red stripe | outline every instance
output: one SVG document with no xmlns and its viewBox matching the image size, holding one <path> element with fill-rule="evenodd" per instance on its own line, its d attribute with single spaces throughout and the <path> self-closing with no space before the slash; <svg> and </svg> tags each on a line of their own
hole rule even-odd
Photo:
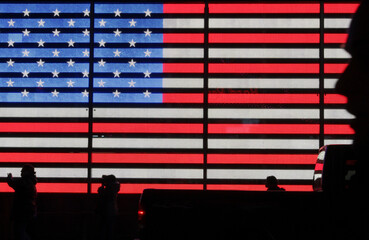
<svg viewBox="0 0 369 240">
<path fill-rule="evenodd" d="M 9 122 L 1 122 L 0 125 L 0 132 L 30 132 L 49 133 L 56 132 L 60 133 L 64 132 L 83 133 L 87 133 L 88 131 L 88 123 L 39 123 Z"/>
<path fill-rule="evenodd" d="M 154 163 L 177 164 L 203 164 L 203 154 L 188 154 L 182 153 L 184 154 L 166 153 L 134 153 L 92 153 L 92 162 L 95 163 Z"/>
<path fill-rule="evenodd" d="M 166 73 L 203 73 L 204 71 L 204 65 L 201 63 L 164 63 L 163 66 L 163 72 Z"/>
<path fill-rule="evenodd" d="M 342 44 L 346 43 L 348 35 L 349 34 L 343 33 L 327 33 L 325 34 L 324 35 L 324 43 L 342 43 Z"/>
<path fill-rule="evenodd" d="M 98 133 L 203 133 L 203 124 L 191 124 L 169 123 L 93 123 L 93 132 Z"/>
<path fill-rule="evenodd" d="M 121 184 L 120 192 L 118 193 L 123 194 L 140 194 L 142 193 L 144 189 L 172 189 L 193 190 L 202 190 L 204 185 L 200 184 Z M 92 184 L 91 188 L 91 192 L 93 193 L 97 193 L 97 189 L 102 185 L 100 184 Z"/>
<path fill-rule="evenodd" d="M 36 186 L 38 194 L 39 193 L 87 193 L 87 184 L 85 183 L 38 183 Z M 13 192 L 15 191 L 6 184 L 8 183 L 0 183 L 0 192 Z"/>
<path fill-rule="evenodd" d="M 4 152 L 0 153 L 0 162 L 6 163 L 7 162 L 33 163 L 87 163 L 88 161 L 88 154 L 86 153 L 27 153 L 7 152 Z"/>
<path fill-rule="evenodd" d="M 201 93 L 163 93 L 163 103 L 203 103 L 203 94 Z"/>
<path fill-rule="evenodd" d="M 342 63 L 334 63 L 336 64 L 331 63 L 327 64 L 328 63 L 324 64 L 324 72 L 328 74 L 330 73 L 333 74 L 337 73 L 340 74 L 344 72 L 344 71 L 348 65 L 349 64 L 344 63 L 340 64 Z"/>
<path fill-rule="evenodd" d="M 211 134 L 319 134 L 319 124 L 208 124 L 208 132 Z"/>
<path fill-rule="evenodd" d="M 314 172 L 315 171 L 322 171 L 323 170 L 324 164 L 320 163 L 317 163 L 315 166 Z"/>
<path fill-rule="evenodd" d="M 163 36 L 163 42 L 166 43 L 204 43 L 204 34 L 197 34 L 193 33 L 189 34 L 183 33 L 185 34 L 179 33 L 164 33 Z"/>
<path fill-rule="evenodd" d="M 266 187 L 263 185 L 236 185 L 216 184 L 208 184 L 207 187 L 208 190 L 231 190 L 250 191 L 266 191 Z M 304 192 L 313 190 L 311 185 L 280 185 L 280 187 L 285 188 L 286 191 L 304 191 Z"/>
<path fill-rule="evenodd" d="M 320 9 L 319 4 L 293 4 L 283 3 L 275 4 L 271 3 L 259 4 L 261 3 L 253 4 L 249 4 L 209 4 L 209 13 L 261 13 L 265 14 L 270 13 L 319 13 Z"/>
<path fill-rule="evenodd" d="M 324 127 L 324 133 L 327 134 L 353 134 L 355 133 L 353 129 L 347 124 L 325 124 Z"/>
<path fill-rule="evenodd" d="M 220 33 L 209 33 L 209 43 L 319 43 L 319 34 L 292 33 L 226 33 L 228 34 Z"/>
<path fill-rule="evenodd" d="M 337 94 L 326 94 L 324 97 L 324 103 L 327 104 L 346 104 L 347 102 L 347 98 L 345 96 Z"/>
<path fill-rule="evenodd" d="M 209 63 L 209 73 L 298 73 L 307 73 L 305 74 L 314 73 L 319 73 L 319 64 L 310 63 L 302 64 L 295 63 L 291 64 L 267 63 Z"/>
<path fill-rule="evenodd" d="M 188 14 L 195 13 L 204 13 L 205 5 L 203 4 L 163 4 L 163 13 L 190 13 Z"/>
<path fill-rule="evenodd" d="M 324 6 L 324 13 L 355 13 L 359 5 L 358 3 L 325 3 Z"/>
<path fill-rule="evenodd" d="M 232 104 L 236 103 L 245 104 L 249 103 L 258 104 L 319 104 L 319 94 L 219 94 L 209 93 L 209 103 L 219 103 Z"/>
<path fill-rule="evenodd" d="M 293 154 L 208 154 L 207 163 L 210 164 L 282 164 L 280 165 L 289 164 L 315 164 L 317 158 L 317 154 L 301 154 L 297 155 Z"/>
</svg>

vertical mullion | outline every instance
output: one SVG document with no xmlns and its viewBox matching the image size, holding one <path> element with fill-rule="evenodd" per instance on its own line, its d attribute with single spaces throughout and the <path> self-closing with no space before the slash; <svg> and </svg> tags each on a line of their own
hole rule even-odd
<svg viewBox="0 0 369 240">
<path fill-rule="evenodd" d="M 320 33 L 319 54 L 319 124 L 320 128 L 319 139 L 319 147 L 323 146 L 324 144 L 324 96 L 325 92 L 324 85 L 324 0 L 320 0 Z"/>
<path fill-rule="evenodd" d="M 208 143 L 208 57 L 209 47 L 208 43 L 209 27 L 209 13 L 208 0 L 205 0 L 204 19 L 204 90 L 204 94 L 203 117 L 203 148 L 204 160 L 203 165 L 204 163 L 203 172 L 203 181 L 204 179 L 203 189 L 206 190 L 207 188 L 207 165 Z"/>
<path fill-rule="evenodd" d="M 89 71 L 89 102 L 88 106 L 89 112 L 88 120 L 89 124 L 88 131 L 88 169 L 87 174 L 88 180 L 88 194 L 92 193 L 91 192 L 91 186 L 92 178 L 91 174 L 92 170 L 92 154 L 93 148 L 92 150 L 93 126 L 93 76 L 94 70 L 93 66 L 94 62 L 94 4 L 92 1 L 90 4 L 90 42 Z"/>
</svg>

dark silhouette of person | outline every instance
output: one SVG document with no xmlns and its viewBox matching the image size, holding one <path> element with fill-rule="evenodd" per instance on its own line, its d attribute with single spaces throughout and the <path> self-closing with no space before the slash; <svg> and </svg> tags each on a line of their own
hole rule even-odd
<svg viewBox="0 0 369 240">
<path fill-rule="evenodd" d="M 348 65 L 336 84 L 336 91 L 341 94 L 347 97 L 347 103 L 346 107 L 347 111 L 354 115 L 355 119 L 350 124 L 355 132 L 353 146 L 355 154 L 357 158 L 355 181 L 351 182 L 357 186 L 351 186 L 352 190 L 348 194 L 344 195 L 344 200 L 338 201 L 335 211 L 338 212 L 335 218 L 336 226 L 333 230 L 337 234 L 331 239 L 369 239 L 369 174 L 369 156 L 368 152 L 369 148 L 369 0 L 363 0 L 352 19 L 349 30 L 349 33 L 345 47 L 346 51 L 351 55 L 351 59 Z"/>
<path fill-rule="evenodd" d="M 265 186 L 267 189 L 267 191 L 285 191 L 285 189 L 278 186 L 278 181 L 276 177 L 274 176 L 269 176 L 266 178 L 266 182 Z"/>
<path fill-rule="evenodd" d="M 30 239 L 31 225 L 34 220 L 36 216 L 36 196 L 37 192 L 35 186 L 37 182 L 34 167 L 28 164 L 22 167 L 20 179 L 13 179 L 12 174 L 8 172 L 7 182 L 10 187 L 14 189 L 15 193 L 14 194 L 12 214 L 14 237 L 17 240 L 21 240 Z"/>
<path fill-rule="evenodd" d="M 103 175 L 101 185 L 98 190 L 98 201 L 96 211 L 98 217 L 99 235 L 99 239 L 104 239 L 108 240 L 113 239 L 114 233 L 114 228 L 116 217 L 118 213 L 117 200 L 117 196 L 120 189 L 120 184 L 114 175 Z"/>
</svg>

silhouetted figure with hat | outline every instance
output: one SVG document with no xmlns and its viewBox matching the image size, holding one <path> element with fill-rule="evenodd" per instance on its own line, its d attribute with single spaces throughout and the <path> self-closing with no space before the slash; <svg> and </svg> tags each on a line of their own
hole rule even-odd
<svg viewBox="0 0 369 240">
<path fill-rule="evenodd" d="M 265 186 L 267 189 L 267 191 L 285 191 L 285 189 L 278 186 L 278 181 L 276 177 L 274 176 L 269 176 L 266 178 L 266 182 Z"/>
<path fill-rule="evenodd" d="M 13 179 L 11 172 L 8 174 L 7 181 L 8 185 L 15 190 L 14 196 L 12 214 L 14 237 L 17 240 L 21 240 L 30 239 L 30 228 L 33 221 L 36 216 L 36 188 L 35 186 L 37 182 L 34 167 L 28 164 L 24 165 L 21 171 L 21 179 Z"/>
<path fill-rule="evenodd" d="M 120 184 L 114 175 L 102 175 L 102 184 L 98 190 L 98 202 L 96 210 L 96 213 L 98 217 L 99 231 L 99 239 L 104 239 L 108 240 L 113 239 L 114 233 L 114 227 L 116 219 L 118 213 L 117 200 L 117 196 L 120 189 Z"/>
</svg>

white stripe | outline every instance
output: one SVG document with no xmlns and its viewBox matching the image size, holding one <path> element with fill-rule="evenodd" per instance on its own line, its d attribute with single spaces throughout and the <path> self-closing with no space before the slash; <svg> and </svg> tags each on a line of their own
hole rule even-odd
<svg viewBox="0 0 369 240">
<path fill-rule="evenodd" d="M 163 81 L 163 88 L 203 88 L 203 79 L 201 78 L 164 78 Z"/>
<path fill-rule="evenodd" d="M 202 179 L 203 177 L 203 169 L 169 169 L 165 168 L 159 169 L 152 169 L 154 168 L 148 169 L 134 168 L 130 169 L 104 168 L 92 168 L 92 178 L 100 178 L 104 175 L 112 174 L 119 178 L 129 179 L 130 178 L 156 179 Z"/>
<path fill-rule="evenodd" d="M 324 141 L 324 145 L 337 144 L 345 144 L 349 145 L 353 144 L 353 140 L 349 139 L 325 139 Z"/>
<path fill-rule="evenodd" d="M 254 49 L 248 48 L 209 48 L 209 58 L 245 58 L 243 59 L 251 58 L 264 58 L 262 59 L 269 58 L 285 58 L 289 59 L 291 58 L 295 59 L 314 58 L 319 58 L 319 49 L 313 48 L 315 49 L 303 49 L 299 48 L 295 49 L 283 48 L 252 48 Z"/>
<path fill-rule="evenodd" d="M 324 112 L 324 118 L 327 119 L 351 119 L 355 118 L 355 116 L 349 113 L 347 110 L 343 109 L 325 109 Z"/>
<path fill-rule="evenodd" d="M 320 27 L 318 18 L 313 19 L 281 18 L 262 18 L 252 19 L 248 18 L 240 19 L 234 18 L 236 19 L 220 18 L 211 18 L 209 21 L 209 28 L 228 28 L 226 29 L 234 28 L 255 28 L 259 29 L 282 28 L 318 28 Z"/>
<path fill-rule="evenodd" d="M 301 89 L 308 88 L 319 88 L 319 79 L 301 79 L 297 78 L 285 79 L 276 79 L 272 78 L 268 79 L 258 78 L 259 79 L 241 78 L 230 78 L 226 79 L 218 78 L 209 78 L 209 88 L 237 88 L 235 89 L 243 88 L 247 89 L 248 88 L 256 88 L 254 89 L 265 88 L 277 89 L 286 88 L 297 88 Z"/>
<path fill-rule="evenodd" d="M 319 150 L 319 140 L 307 139 L 208 139 L 208 145 L 209 149 L 291 149 L 306 149 Z"/>
<path fill-rule="evenodd" d="M 351 57 L 351 55 L 345 51 L 346 50 L 340 48 L 336 48 L 330 49 L 331 48 L 328 48 L 324 49 L 324 57 L 328 59 L 337 59 L 335 58 L 344 59 L 350 59 Z"/>
<path fill-rule="evenodd" d="M 324 28 L 342 28 L 344 29 L 349 28 L 351 20 L 351 18 L 325 18 L 324 21 Z"/>
<path fill-rule="evenodd" d="M 242 170 L 230 169 L 222 170 L 224 169 L 209 169 L 207 172 L 208 179 L 250 179 L 254 180 L 259 179 L 265 180 L 269 176 L 274 175 L 277 179 L 282 180 L 312 180 L 314 172 L 313 170 L 298 170 L 294 169 L 288 170 L 277 170 L 279 169 L 269 170 L 247 169 Z"/>
<path fill-rule="evenodd" d="M 179 118 L 183 119 L 192 118 L 197 118 L 195 119 L 203 118 L 203 110 L 199 108 L 198 110 L 193 108 L 189 109 L 183 108 L 172 108 L 168 109 L 164 108 L 94 108 L 94 117 L 99 118 Z"/>
<path fill-rule="evenodd" d="M 163 28 L 204 28 L 204 20 L 202 19 L 172 19 L 166 18 L 164 19 L 163 20 Z"/>
<path fill-rule="evenodd" d="M 324 81 L 324 88 L 327 89 L 334 89 L 336 84 L 338 80 L 337 78 L 325 78 Z"/>
<path fill-rule="evenodd" d="M 87 148 L 88 144 L 88 138 L 59 138 L 61 137 L 55 138 L 46 138 L 28 137 L 30 138 L 22 137 L 13 137 L 15 138 L 0 137 L 0 147 L 3 148 L 11 147 L 28 148 Z"/>
<path fill-rule="evenodd" d="M 221 109 L 223 108 L 218 109 L 214 108 L 215 109 L 209 109 L 208 114 L 210 119 L 319 119 L 319 109 Z"/>
<path fill-rule="evenodd" d="M 35 168 L 37 178 L 87 178 L 87 168 L 42 168 L 36 167 L 38 168 Z M 21 168 L 0 168 L 0 176 L 7 176 L 8 173 L 12 173 L 13 177 L 20 177 L 20 174 Z"/>
<path fill-rule="evenodd" d="M 142 148 L 169 149 L 173 148 L 174 149 L 201 149 L 203 146 L 203 139 L 198 139 L 168 138 L 93 138 L 93 147 L 96 148 L 123 148 L 121 149 L 137 148 L 141 149 Z"/>
<path fill-rule="evenodd" d="M 89 114 L 88 113 L 88 108 L 32 108 L 8 108 L 2 107 L 4 108 L 0 108 L 0 116 L 3 117 L 19 117 L 21 118 L 25 117 L 29 118 L 33 118 L 37 117 L 38 118 L 42 117 L 49 118 L 47 117 L 54 118 L 87 118 Z"/>
<path fill-rule="evenodd" d="M 164 48 L 163 51 L 163 58 L 203 58 L 204 54 L 204 50 L 200 48 Z"/>
</svg>

